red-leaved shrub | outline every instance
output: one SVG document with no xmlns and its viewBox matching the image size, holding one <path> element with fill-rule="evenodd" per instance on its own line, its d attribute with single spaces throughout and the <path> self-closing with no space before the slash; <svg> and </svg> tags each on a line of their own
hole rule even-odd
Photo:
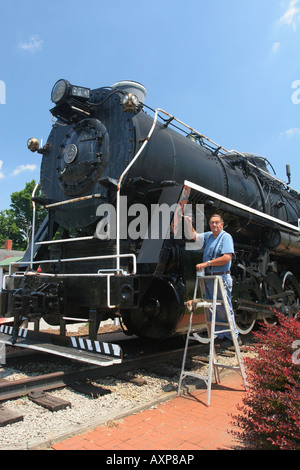
<svg viewBox="0 0 300 470">
<path fill-rule="evenodd" d="M 277 313 L 278 324 L 268 325 L 262 325 L 260 331 L 254 333 L 258 341 L 253 347 L 255 353 L 253 357 L 245 359 L 245 363 L 249 388 L 246 392 L 243 401 L 243 405 L 239 405 L 238 409 L 242 414 L 235 415 L 233 424 L 239 427 L 242 431 L 234 431 L 233 434 L 242 439 L 246 447 L 250 449 L 268 450 L 272 449 L 283 450 L 293 450 L 300 449 L 300 321 L 296 318 L 289 318 Z"/>
</svg>

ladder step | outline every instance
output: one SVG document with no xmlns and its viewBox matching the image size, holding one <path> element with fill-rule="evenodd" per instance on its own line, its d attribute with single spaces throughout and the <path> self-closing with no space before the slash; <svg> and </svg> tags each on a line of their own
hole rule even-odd
<svg viewBox="0 0 300 470">
<path fill-rule="evenodd" d="M 213 364 L 214 366 L 224 368 L 236 370 L 240 370 L 240 367 L 238 366 L 233 366 L 226 364 L 215 362 L 213 362 Z"/>
<path fill-rule="evenodd" d="M 208 378 L 210 377 L 199 374 L 190 372 L 187 372 L 185 371 L 182 376 L 183 379 L 184 377 L 189 376 L 199 378 L 203 380 L 208 380 Z"/>
<path fill-rule="evenodd" d="M 218 334 L 227 332 L 231 332 L 231 329 L 226 329 L 222 330 L 216 330 Z"/>
<path fill-rule="evenodd" d="M 195 309 L 198 308 L 204 307 L 205 308 L 210 308 L 214 306 L 213 302 L 202 302 L 204 301 L 199 302 L 193 301 L 195 304 Z M 214 305 L 218 306 L 223 304 L 223 302 L 219 302 L 219 301 Z"/>
</svg>

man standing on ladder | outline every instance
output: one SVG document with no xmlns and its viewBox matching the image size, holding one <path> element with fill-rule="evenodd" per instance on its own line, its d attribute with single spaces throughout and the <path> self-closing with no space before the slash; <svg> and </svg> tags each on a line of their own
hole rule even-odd
<svg viewBox="0 0 300 470">
<path fill-rule="evenodd" d="M 223 218 L 219 214 L 215 214 L 210 217 L 209 224 L 211 231 L 199 234 L 195 232 L 193 228 L 194 241 L 201 241 L 204 250 L 203 257 L 203 262 L 196 265 L 196 269 L 199 274 L 205 270 L 205 275 L 218 275 L 222 276 L 223 281 L 234 326 L 239 345 L 242 344 L 237 331 L 234 318 L 234 312 L 232 306 L 231 296 L 232 286 L 232 278 L 230 274 L 231 263 L 234 252 L 234 245 L 233 240 L 230 234 L 223 230 L 224 224 Z M 233 345 L 232 339 L 230 333 L 223 333 L 218 336 L 220 342 L 220 346 L 225 349 Z M 216 322 L 226 322 L 226 313 L 223 305 L 217 306 L 216 315 Z M 213 280 L 205 280 L 206 298 L 213 299 Z M 190 217 L 184 217 L 190 224 L 190 228 L 192 227 Z M 218 329 L 223 329 L 217 325 L 216 328 L 216 334 Z"/>
</svg>

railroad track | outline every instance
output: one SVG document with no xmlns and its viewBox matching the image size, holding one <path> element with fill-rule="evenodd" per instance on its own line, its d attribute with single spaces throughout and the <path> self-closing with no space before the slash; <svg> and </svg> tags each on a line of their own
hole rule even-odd
<svg viewBox="0 0 300 470">
<path fill-rule="evenodd" d="M 63 388 L 68 386 L 75 391 L 94 398 L 110 393 L 109 388 L 93 384 L 92 382 L 100 378 L 111 376 L 118 380 L 131 383 L 140 386 L 148 383 L 140 378 L 136 378 L 134 374 L 128 374 L 129 371 L 143 369 L 150 367 L 155 367 L 169 361 L 181 360 L 183 353 L 183 347 L 175 349 L 150 353 L 136 357 L 127 358 L 120 364 L 104 367 L 90 365 L 86 365 L 70 371 L 60 371 L 52 373 L 12 380 L 4 379 L 0 379 L 0 428 L 23 420 L 23 414 L 10 410 L 7 406 L 3 406 L 1 402 L 5 402 L 26 396 L 36 404 L 51 411 L 57 411 L 65 409 L 72 406 L 70 402 L 55 396 L 46 392 Z M 198 344 L 189 348 L 189 354 L 195 354 L 202 346 Z"/>
<path fill-rule="evenodd" d="M 180 370 L 184 346 L 184 340 L 179 343 L 173 338 L 171 342 L 172 348 L 164 349 L 165 345 L 160 347 L 158 351 L 147 350 L 146 345 L 138 341 L 129 341 L 127 337 L 125 357 L 122 363 L 104 367 L 77 363 L 75 370 L 58 371 L 51 373 L 33 376 L 14 380 L 0 379 L 0 427 L 23 420 L 23 416 L 10 410 L 1 404 L 25 396 L 36 404 L 51 411 L 61 410 L 72 406 L 71 403 L 46 392 L 68 387 L 89 397 L 94 398 L 110 393 L 109 387 L 91 383 L 109 377 L 136 385 L 142 385 L 147 382 L 131 373 L 142 369 L 156 373 L 160 366 L 166 363 L 172 364 L 177 363 L 177 370 Z M 208 346 L 197 342 L 189 347 L 188 356 L 201 362 L 208 362 Z M 12 362 L 19 361 L 17 348 L 13 348 L 15 357 Z M 31 365 L 38 359 L 38 355 L 31 358 Z M 74 362 L 66 359 L 66 364 L 70 364 L 74 368 Z M 23 354 L 22 361 L 26 360 Z M 9 352 L 8 358 L 12 358 Z"/>
<path fill-rule="evenodd" d="M 166 362 L 173 360 L 181 360 L 183 353 L 183 347 L 167 351 L 161 351 L 153 353 L 148 353 L 139 357 L 125 359 L 121 364 L 115 364 L 111 366 L 103 367 L 87 365 L 71 371 L 62 371 L 19 379 L 14 380 L 0 379 L 0 402 L 43 391 L 47 391 L 68 386 L 75 383 L 86 382 L 108 376 L 122 376 L 126 372 L 143 368 L 159 363 Z M 208 348 L 198 344 L 189 348 L 189 355 L 199 353 L 203 353 Z"/>
</svg>

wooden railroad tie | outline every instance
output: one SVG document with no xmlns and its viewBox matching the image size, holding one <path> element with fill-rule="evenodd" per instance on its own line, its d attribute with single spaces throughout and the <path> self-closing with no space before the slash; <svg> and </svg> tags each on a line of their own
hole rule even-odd
<svg viewBox="0 0 300 470">
<path fill-rule="evenodd" d="M 31 392 L 28 396 L 29 399 L 35 403 L 53 412 L 68 408 L 69 406 L 71 409 L 71 404 L 70 402 L 57 397 L 53 396 L 42 391 L 40 392 Z"/>
<path fill-rule="evenodd" d="M 104 388 L 100 386 L 93 385 L 92 383 L 88 382 L 81 383 L 77 382 L 69 385 L 72 389 L 78 392 L 86 395 L 90 397 L 91 398 L 95 399 L 106 394 L 112 393 L 111 392 L 111 390 Z"/>
<path fill-rule="evenodd" d="M 0 427 L 4 427 L 4 426 L 18 422 L 23 421 L 23 415 L 22 415 L 7 408 L 2 405 L 0 405 Z"/>
</svg>

